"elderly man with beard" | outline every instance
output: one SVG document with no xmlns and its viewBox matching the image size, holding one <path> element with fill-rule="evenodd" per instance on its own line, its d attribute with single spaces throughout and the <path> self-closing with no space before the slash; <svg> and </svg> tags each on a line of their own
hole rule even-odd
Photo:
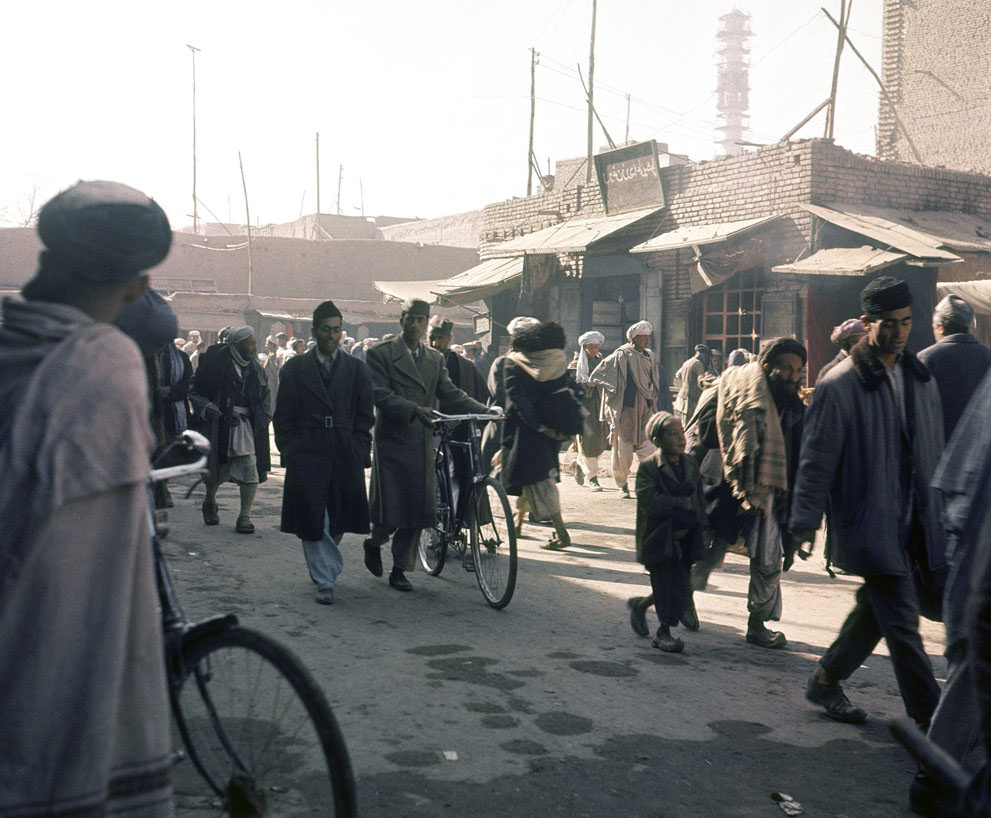
<svg viewBox="0 0 991 818">
<path fill-rule="evenodd" d="M 648 321 L 639 321 L 627 330 L 628 343 L 622 345 L 600 363 L 590 375 L 590 382 L 604 388 L 606 394 L 601 417 L 611 423 L 612 469 L 615 481 L 625 499 L 631 499 L 628 482 L 635 453 L 640 462 L 651 456 L 656 449 L 645 434 L 645 424 L 655 409 L 658 395 L 657 368 L 650 345 L 653 328 Z"/>
<path fill-rule="evenodd" d="M 270 466 L 268 426 L 270 401 L 267 377 L 257 359 L 257 344 L 254 331 L 249 325 L 231 329 L 225 344 L 213 348 L 211 354 L 204 357 L 194 377 L 190 399 L 198 417 L 209 424 L 211 443 L 217 457 L 211 457 L 211 469 L 205 480 L 206 495 L 202 505 L 203 518 L 206 525 L 219 525 L 219 517 L 216 496 L 220 484 L 229 481 L 239 484 L 240 508 L 234 529 L 239 533 L 250 534 L 256 531 L 250 516 L 258 485 L 266 479 Z"/>
<path fill-rule="evenodd" d="M 906 712 L 920 725 L 928 726 L 940 693 L 918 629 L 920 611 L 935 616 L 946 568 L 946 549 L 940 521 L 941 499 L 931 484 L 943 447 L 942 407 L 935 379 L 905 346 L 912 326 L 912 298 L 908 283 L 883 275 L 870 282 L 860 294 L 867 337 L 853 348 L 849 359 L 835 367 L 816 388 L 809 410 L 802 442 L 801 462 L 794 490 L 790 523 L 794 541 L 811 541 L 826 509 L 833 538 L 832 562 L 849 572 L 863 577 L 864 583 L 856 594 L 856 604 L 807 685 L 806 699 L 824 707 L 827 715 L 842 722 L 865 722 L 867 713 L 849 702 L 839 685 L 868 659 L 881 637 L 885 638 Z"/>
<path fill-rule="evenodd" d="M 602 488 L 598 480 L 598 458 L 605 450 L 608 440 L 608 424 L 601 418 L 603 398 L 603 389 L 590 380 L 591 373 L 603 359 L 600 348 L 605 338 L 602 333 L 592 330 L 581 335 L 578 340 L 579 348 L 568 367 L 573 373 L 574 380 L 583 388 L 583 404 L 587 413 L 582 434 L 575 437 L 576 460 L 574 465 L 576 482 L 582 486 L 587 479 L 592 492 L 601 492 Z"/>
<path fill-rule="evenodd" d="M 0 814 L 7 816 L 122 815 L 146 818 L 171 817 L 169 715 L 158 604 L 147 524 L 149 456 L 154 441 L 149 424 L 148 382 L 139 347 L 111 323 L 148 288 L 147 270 L 166 258 L 173 236 L 162 208 L 139 191 L 112 181 L 79 182 L 43 206 L 36 226 L 44 248 L 35 277 L 22 290 L 23 299 L 4 298 L 0 335 L 0 724 Z"/>
</svg>

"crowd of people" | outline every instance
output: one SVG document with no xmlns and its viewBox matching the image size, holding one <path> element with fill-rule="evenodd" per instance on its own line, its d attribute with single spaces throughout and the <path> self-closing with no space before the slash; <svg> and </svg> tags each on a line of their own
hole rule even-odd
<svg viewBox="0 0 991 818">
<path fill-rule="evenodd" d="M 136 190 L 111 182 L 81 182 L 48 202 L 40 213 L 41 263 L 19 299 L 5 299 L 0 337 L 0 669 L 0 813 L 170 815 L 168 717 L 160 632 L 146 525 L 150 452 L 192 425 L 212 440 L 201 513 L 205 526 L 220 525 L 217 491 L 227 481 L 239 487 L 235 531 L 250 535 L 256 490 L 271 470 L 270 423 L 285 475 L 280 530 L 298 537 L 317 603 L 332 606 L 344 561 L 339 545 L 344 532 L 364 535 L 363 563 L 376 578 L 385 575 L 381 547 L 391 541 L 390 588 L 407 593 L 418 534 L 436 520 L 434 411 L 501 414 L 505 423 L 486 425 L 485 463 L 518 501 L 515 525 L 546 520 L 555 532 L 542 547 L 559 551 L 572 545 L 557 491 L 566 449 L 578 484 L 601 492 L 606 451 L 620 503 L 630 499 L 637 558 L 649 576 L 650 593 L 627 601 L 631 628 L 646 638 L 651 607 L 659 620 L 651 645 L 670 654 L 686 649 L 676 630 L 700 628 L 693 598 L 732 547 L 749 556 L 746 642 L 772 652 L 788 645 L 784 632 L 767 627 L 783 617 L 781 575 L 807 552 L 825 518 L 827 563 L 862 579 L 853 608 L 807 683 L 805 697 L 837 722 L 862 723 L 868 715 L 841 688 L 884 638 L 906 713 L 958 762 L 986 766 L 991 727 L 991 508 L 991 351 L 973 336 L 974 310 L 957 295 L 939 301 L 931 318 L 936 342 L 916 355 L 906 348 L 914 317 L 909 284 L 886 275 L 872 279 L 861 293 L 861 315 L 837 325 L 830 338 L 840 351 L 820 372 L 812 390 L 802 390 L 808 350 L 794 337 L 766 338 L 757 350 L 734 349 L 723 364 L 719 351 L 700 344 L 676 374 L 672 388 L 654 353 L 652 324 L 636 321 L 616 350 L 603 355 L 604 333 L 592 329 L 579 336 L 570 364 L 563 327 L 525 315 L 512 319 L 506 354 L 452 343 L 453 326 L 418 298 L 403 303 L 395 335 L 357 342 L 344 331 L 345 316 L 330 299 L 316 306 L 309 341 L 276 332 L 260 353 L 252 326 L 228 327 L 208 347 L 195 329 L 182 338 L 169 305 L 149 287 L 148 270 L 167 257 L 172 233 L 161 207 Z M 919 635 L 920 615 L 945 622 L 949 680 L 941 690 Z M 925 815 L 960 814 L 934 778 L 921 769 L 909 789 L 912 808 Z M 155 502 L 172 502 L 163 486 Z M 67 690 L 54 675 L 75 680 Z"/>
</svg>

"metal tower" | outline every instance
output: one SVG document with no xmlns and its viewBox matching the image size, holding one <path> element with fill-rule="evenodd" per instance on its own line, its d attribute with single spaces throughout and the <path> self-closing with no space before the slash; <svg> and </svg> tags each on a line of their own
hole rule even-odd
<svg viewBox="0 0 991 818">
<path fill-rule="evenodd" d="M 738 142 L 743 140 L 746 129 L 747 111 L 749 106 L 748 85 L 749 51 L 747 40 L 753 35 L 749 28 L 750 15 L 735 9 L 720 17 L 717 38 L 720 44 L 717 54 L 717 110 L 721 123 L 719 127 L 722 137 L 717 142 L 725 155 L 738 155 L 742 150 Z"/>
</svg>

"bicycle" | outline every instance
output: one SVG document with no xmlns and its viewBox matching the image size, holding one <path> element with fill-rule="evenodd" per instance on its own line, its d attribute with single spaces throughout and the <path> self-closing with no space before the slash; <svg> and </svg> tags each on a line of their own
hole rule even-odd
<svg viewBox="0 0 991 818">
<path fill-rule="evenodd" d="M 435 466 L 437 477 L 437 520 L 434 526 L 421 531 L 418 546 L 419 559 L 425 571 L 434 576 L 441 575 L 450 549 L 459 556 L 466 571 L 474 573 L 481 592 L 491 608 L 501 609 L 508 605 L 514 593 L 517 575 L 517 539 L 509 500 L 502 485 L 482 470 L 479 421 L 502 421 L 501 415 L 471 414 L 447 415 L 434 411 L 434 423 L 441 436 L 435 455 Z M 452 472 L 455 452 L 460 453 L 468 469 L 464 486 L 457 487 Z M 469 433 L 466 441 L 452 439 L 454 426 L 467 422 Z"/>
<path fill-rule="evenodd" d="M 235 615 L 219 615 L 191 624 L 181 611 L 162 546 L 167 527 L 164 512 L 154 510 L 153 489 L 156 481 L 203 472 L 210 443 L 196 432 L 187 431 L 155 460 L 157 466 L 166 458 L 180 463 L 153 469 L 149 479 L 149 523 L 161 612 L 170 703 L 172 708 L 174 745 L 186 747 L 173 752 L 173 788 L 176 807 L 238 818 L 327 815 L 345 818 L 357 817 L 355 784 L 345 742 L 324 694 L 295 654 L 263 634 L 240 626 Z"/>
</svg>

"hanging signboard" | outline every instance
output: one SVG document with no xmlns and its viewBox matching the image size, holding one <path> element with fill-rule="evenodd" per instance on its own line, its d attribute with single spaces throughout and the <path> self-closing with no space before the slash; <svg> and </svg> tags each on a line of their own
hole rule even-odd
<svg viewBox="0 0 991 818">
<path fill-rule="evenodd" d="M 649 140 L 598 154 L 594 158 L 599 187 L 607 215 L 651 206 L 660 207 L 665 206 L 656 141 Z"/>
</svg>

